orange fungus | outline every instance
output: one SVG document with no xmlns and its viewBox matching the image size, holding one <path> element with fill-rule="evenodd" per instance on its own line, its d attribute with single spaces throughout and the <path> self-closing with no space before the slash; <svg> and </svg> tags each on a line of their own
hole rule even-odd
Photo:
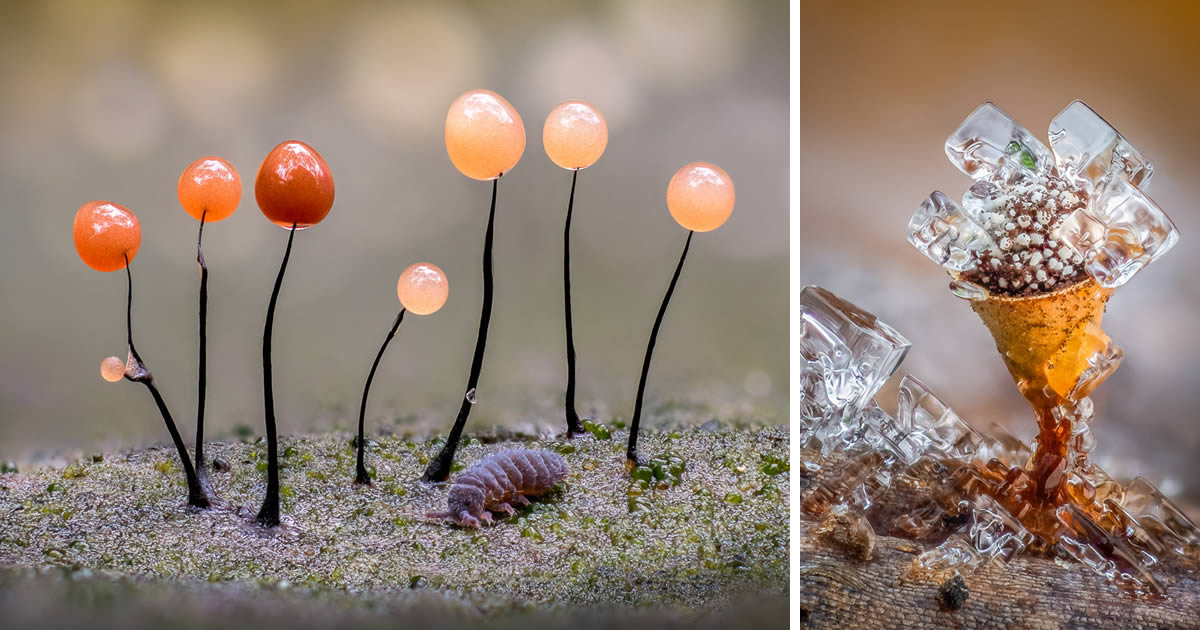
<svg viewBox="0 0 1200 630">
<path fill-rule="evenodd" d="M 125 371 L 125 365 L 119 357 L 111 356 L 104 359 L 101 364 L 100 369 L 102 378 L 109 382 L 117 382 L 123 378 Z"/>
<path fill-rule="evenodd" d="M 525 130 L 521 117 L 508 101 L 499 95 L 489 90 L 478 89 L 465 92 L 453 102 L 448 110 L 445 127 L 445 141 L 448 154 L 455 167 L 468 177 L 483 181 L 495 179 L 515 166 L 522 156 L 526 142 Z"/>
<path fill-rule="evenodd" d="M 141 236 L 141 228 L 136 216 L 128 209 L 121 205 L 105 201 L 91 201 L 80 207 L 75 216 L 73 230 L 75 246 L 80 258 L 90 267 L 99 271 L 109 272 L 124 269 L 127 261 L 132 261 L 138 252 Z"/>
<path fill-rule="evenodd" d="M 207 222 L 220 221 L 230 216 L 239 204 L 242 190 L 240 177 L 236 169 L 227 161 L 218 157 L 205 157 L 192 162 L 182 173 L 178 182 L 177 193 L 180 204 L 193 218 Z"/>
<path fill-rule="evenodd" d="M 588 167 L 596 162 L 605 151 L 608 139 L 608 132 L 605 119 L 595 107 L 583 101 L 571 100 L 560 104 L 553 109 L 547 118 L 543 131 L 543 142 L 548 157 L 557 165 L 563 168 L 574 170 Z"/>
<path fill-rule="evenodd" d="M 404 270 L 399 279 L 397 289 L 399 299 L 406 310 L 419 315 L 432 314 L 441 308 L 447 299 L 449 290 L 447 278 L 439 267 L 430 263 L 415 263 Z"/>
<path fill-rule="evenodd" d="M 710 163 L 698 162 L 685 166 L 677 171 L 671 179 L 667 191 L 667 204 L 672 217 L 684 228 L 698 232 L 707 232 L 720 227 L 731 215 L 735 201 L 735 193 L 733 184 L 729 176 L 719 167 Z"/>
<path fill-rule="evenodd" d="M 278 145 L 266 156 L 258 171 L 255 184 L 255 195 L 257 203 L 265 216 L 282 227 L 291 228 L 294 223 L 298 229 L 306 228 L 321 222 L 330 211 L 334 198 L 334 181 L 329 168 L 324 159 L 310 146 L 300 141 L 288 141 Z"/>
</svg>

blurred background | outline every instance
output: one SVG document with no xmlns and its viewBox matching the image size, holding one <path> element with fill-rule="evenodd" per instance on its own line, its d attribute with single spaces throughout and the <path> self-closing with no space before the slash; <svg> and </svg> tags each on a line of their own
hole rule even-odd
<svg viewBox="0 0 1200 630">
<path fill-rule="evenodd" d="M 1005 2 L 1002 7 L 976 3 L 801 2 L 801 285 L 820 284 L 883 318 L 914 342 L 912 351 L 880 398 L 891 409 L 900 376 L 909 372 L 923 380 L 967 420 L 982 429 L 997 421 L 1025 440 L 1036 432 L 1030 407 L 1017 392 L 987 331 L 966 303 L 949 294 L 947 275 L 905 241 L 905 227 L 912 212 L 935 188 L 959 199 L 971 181 L 946 159 L 942 144 L 963 118 L 982 102 L 990 99 L 1044 140 L 1049 121 L 1073 99 L 1083 99 L 1122 132 L 1157 167 L 1147 192 L 1170 214 L 1182 235 L 1178 245 L 1114 294 L 1104 320 L 1105 331 L 1126 351 L 1123 366 L 1092 395 L 1096 405 L 1096 458 L 1112 475 L 1144 475 L 1170 495 L 1196 506 L 1200 501 L 1200 433 L 1196 410 L 1200 400 L 1200 342 L 1195 315 L 1200 304 L 1200 284 L 1194 272 L 1200 262 L 1200 151 L 1200 84 L 1194 77 L 1200 58 L 1200 5 L 1193 3 L 1075 3 Z"/>
<path fill-rule="evenodd" d="M 0 5 L 0 185 L 3 219 L 0 229 L 0 458 L 24 460 L 45 451 L 168 440 L 147 391 L 131 383 L 106 384 L 97 374 L 105 356 L 124 355 L 125 277 L 91 271 L 75 255 L 70 229 L 77 207 L 93 198 L 115 201 L 133 209 L 143 226 L 143 243 L 134 264 L 134 337 L 187 438 L 195 430 L 197 315 L 196 222 L 177 205 L 176 182 L 182 169 L 199 156 L 220 155 L 241 170 L 242 206 L 232 217 L 205 229 L 205 252 L 210 271 L 207 433 L 215 437 L 241 426 L 262 433 L 261 331 L 269 295 L 287 235 L 265 219 L 254 203 L 253 182 L 261 158 L 280 141 L 299 138 L 315 146 L 331 166 L 337 189 L 334 209 L 322 224 L 298 234 L 279 302 L 274 334 L 275 389 L 282 433 L 353 426 L 365 373 L 397 311 L 396 278 L 410 262 L 431 261 L 447 272 L 452 292 L 442 312 L 407 318 L 376 375 L 369 411 L 371 431 L 385 424 L 412 431 L 449 429 L 463 393 L 479 318 L 482 246 L 491 185 L 459 175 L 446 156 L 442 135 L 446 109 L 459 92 L 483 86 L 505 95 L 525 119 L 528 146 L 520 164 L 500 182 L 495 246 L 496 300 L 485 365 L 468 432 L 499 424 L 537 429 L 561 424 L 565 367 L 560 243 L 571 176 L 546 158 L 540 137 L 545 116 L 559 101 L 589 100 L 606 115 L 611 136 L 605 156 L 579 175 L 572 249 L 580 413 L 604 420 L 629 416 L 647 336 L 686 234 L 668 215 L 666 185 L 674 170 L 692 161 L 714 161 L 737 183 L 738 207 L 722 229 L 697 236 L 661 333 L 647 393 L 651 422 L 727 420 L 785 423 L 787 402 L 788 3 L 700 1 L 362 2 L 160 3 L 141 0 L 49 1 Z"/>
</svg>

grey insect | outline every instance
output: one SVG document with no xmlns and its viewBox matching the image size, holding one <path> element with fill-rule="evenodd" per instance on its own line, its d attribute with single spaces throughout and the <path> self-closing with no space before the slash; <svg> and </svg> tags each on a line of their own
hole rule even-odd
<svg viewBox="0 0 1200 630">
<path fill-rule="evenodd" d="M 568 468 L 565 459 L 554 452 L 543 450 L 515 449 L 489 455 L 469 467 L 456 478 L 449 492 L 447 512 L 426 512 L 426 518 L 448 519 L 460 525 L 479 529 L 481 523 L 492 524 L 492 512 L 510 515 L 516 512 L 514 505 L 527 505 L 530 501 L 525 497 L 545 494 L 566 476 Z"/>
</svg>

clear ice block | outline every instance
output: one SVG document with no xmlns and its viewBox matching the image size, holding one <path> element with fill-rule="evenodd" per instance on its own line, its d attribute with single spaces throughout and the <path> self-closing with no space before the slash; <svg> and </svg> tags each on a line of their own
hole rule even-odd
<svg viewBox="0 0 1200 630">
<path fill-rule="evenodd" d="M 819 484 L 812 488 L 801 500 L 801 511 L 813 517 L 824 517 L 833 506 L 848 505 L 866 511 L 891 485 L 890 458 L 878 451 L 860 444 L 850 451 L 846 459 Z"/>
<path fill-rule="evenodd" d="M 1084 257 L 1086 271 L 1101 285 L 1108 288 L 1120 287 L 1145 266 L 1171 249 L 1178 240 L 1178 231 L 1166 213 L 1138 188 L 1122 177 L 1109 175 L 1100 182 L 1088 210 L 1078 210 L 1066 218 L 1056 233 L 1062 241 Z"/>
<path fill-rule="evenodd" d="M 919 380 L 911 375 L 905 375 L 901 382 L 898 397 L 897 420 L 901 429 L 910 433 L 912 439 L 920 439 L 939 453 L 958 460 L 969 460 L 973 458 L 983 438 Z"/>
<path fill-rule="evenodd" d="M 1170 500 L 1144 478 L 1139 476 L 1127 485 L 1121 503 L 1124 510 L 1130 514 L 1147 530 L 1154 534 L 1163 545 L 1175 554 L 1200 559 L 1200 528 Z"/>
<path fill-rule="evenodd" d="M 893 458 L 905 467 L 911 466 L 919 459 L 929 444 L 920 436 L 902 428 L 889 414 L 873 403 L 860 416 L 863 438 L 873 448 L 890 453 Z M 906 375 L 905 380 L 911 378 Z"/>
<path fill-rule="evenodd" d="M 973 498 L 971 522 L 968 532 L 968 538 L 980 555 L 995 563 L 1006 563 L 1025 549 L 1033 540 L 1033 536 L 1025 527 L 994 499 L 985 495 Z"/>
<path fill-rule="evenodd" d="M 825 455 L 840 441 L 851 438 L 858 423 L 858 415 L 872 403 L 872 398 L 905 357 L 912 344 L 899 333 L 876 317 L 820 287 L 808 286 L 801 292 L 799 313 L 800 321 L 799 346 L 802 359 L 799 402 L 804 440 L 815 436 L 821 443 Z"/>
<path fill-rule="evenodd" d="M 1090 187 L 1100 182 L 1107 173 L 1114 173 L 1126 179 L 1133 185 L 1145 189 L 1153 173 L 1153 167 L 1138 150 L 1128 143 L 1126 139 L 1104 119 L 1082 101 L 1076 100 L 1063 109 L 1052 121 L 1049 128 L 1049 138 L 1059 172 L 1076 182 Z"/>
<path fill-rule="evenodd" d="M 971 513 L 968 527 L 952 535 L 936 548 L 926 551 L 917 557 L 910 566 L 909 575 L 914 577 L 922 575 L 941 575 L 951 572 L 966 574 L 973 572 L 985 563 L 1000 565 L 1006 563 L 1026 549 L 1033 540 L 1033 535 L 1015 518 L 991 497 L 979 496 L 972 500 L 970 505 Z"/>
<path fill-rule="evenodd" d="M 924 552 L 914 559 L 907 572 L 907 578 L 920 578 L 926 576 L 938 576 L 938 580 L 955 572 L 966 575 L 971 573 L 986 561 L 978 552 L 969 541 L 958 535 L 953 535 L 947 539 L 939 546 Z"/>
<path fill-rule="evenodd" d="M 1125 537 L 1111 534 L 1099 526 L 1085 513 L 1075 505 L 1067 504 L 1056 509 L 1057 521 L 1066 528 L 1058 543 L 1062 550 L 1111 582 L 1129 591 L 1149 595 L 1161 596 L 1164 592 L 1163 587 L 1148 570 L 1155 560 L 1148 557 Z"/>
<path fill-rule="evenodd" d="M 992 423 L 989 431 L 980 444 L 976 452 L 974 462 L 985 465 L 994 459 L 999 461 L 1005 468 L 1024 466 L 1032 454 L 1031 447 L 1013 435 L 997 423 Z"/>
<path fill-rule="evenodd" d="M 940 191 L 934 191 L 920 206 L 910 219 L 907 231 L 907 238 L 910 243 L 933 261 L 950 270 L 961 271 L 972 268 L 977 264 L 979 251 L 999 251 L 996 245 L 983 227 L 970 218 L 957 203 Z"/>
<path fill-rule="evenodd" d="M 1072 391 L 1068 396 L 1069 400 L 1082 400 L 1119 367 L 1123 359 L 1123 351 L 1115 342 L 1108 340 L 1106 344 L 1087 358 L 1087 367 L 1080 375 Z"/>
<path fill-rule="evenodd" d="M 975 179 L 986 179 L 1009 183 L 1013 183 L 1029 177 L 1047 173 L 1054 160 L 1050 151 L 1041 141 L 1004 111 L 991 102 L 984 102 L 967 117 L 947 140 L 945 146 L 946 154 L 952 163 L 965 173 Z"/>
<path fill-rule="evenodd" d="M 1080 209 L 1064 217 L 1053 233 L 1057 241 L 1066 245 L 1076 253 L 1086 257 L 1087 252 L 1104 240 L 1106 231 L 1105 224 L 1086 210 Z"/>
<path fill-rule="evenodd" d="M 1077 464 L 1086 465 L 1086 457 L 1095 447 L 1095 438 L 1091 428 L 1091 423 L 1094 417 L 1094 405 L 1090 398 L 1085 396 L 1073 401 L 1066 401 L 1052 409 L 1052 413 L 1059 424 L 1069 423 L 1070 428 L 1069 454 Z"/>
</svg>

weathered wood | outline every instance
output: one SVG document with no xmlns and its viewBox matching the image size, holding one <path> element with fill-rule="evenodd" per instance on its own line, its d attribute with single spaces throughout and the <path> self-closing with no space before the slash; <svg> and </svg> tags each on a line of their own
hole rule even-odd
<svg viewBox="0 0 1200 630">
<path fill-rule="evenodd" d="M 970 598 L 959 611 L 946 611 L 937 601 L 938 584 L 907 581 L 902 578 L 910 563 L 923 548 L 907 540 L 878 536 L 872 561 L 861 562 L 848 553 L 826 545 L 812 534 L 817 524 L 807 522 L 795 532 L 796 561 L 800 566 L 800 580 L 796 590 L 802 618 L 810 628 L 997 628 L 1200 628 L 1200 574 L 1179 570 L 1164 576 L 1168 598 L 1158 602 L 1127 596 L 1082 565 L 1033 556 L 1018 557 L 1004 567 L 988 567 L 966 577 Z"/>
<path fill-rule="evenodd" d="M 1112 628 L 1143 629 L 1156 628 L 1200 628 L 1200 567 L 1158 566 L 1155 574 L 1166 586 L 1166 598 L 1158 601 L 1130 596 L 1074 560 L 1028 554 L 1017 557 L 1005 566 L 987 566 L 965 577 L 970 597 L 959 611 L 946 610 L 937 599 L 940 582 L 911 580 L 904 578 L 912 561 L 927 548 L 923 543 L 877 534 L 871 560 L 861 561 L 852 550 L 837 548 L 815 532 L 820 523 L 806 520 L 793 533 L 800 578 L 795 591 L 805 628 Z M 794 474 L 793 484 L 801 501 L 809 489 L 837 466 L 829 465 L 810 475 Z M 809 461 L 819 460 L 819 454 L 805 449 L 802 456 Z"/>
</svg>

